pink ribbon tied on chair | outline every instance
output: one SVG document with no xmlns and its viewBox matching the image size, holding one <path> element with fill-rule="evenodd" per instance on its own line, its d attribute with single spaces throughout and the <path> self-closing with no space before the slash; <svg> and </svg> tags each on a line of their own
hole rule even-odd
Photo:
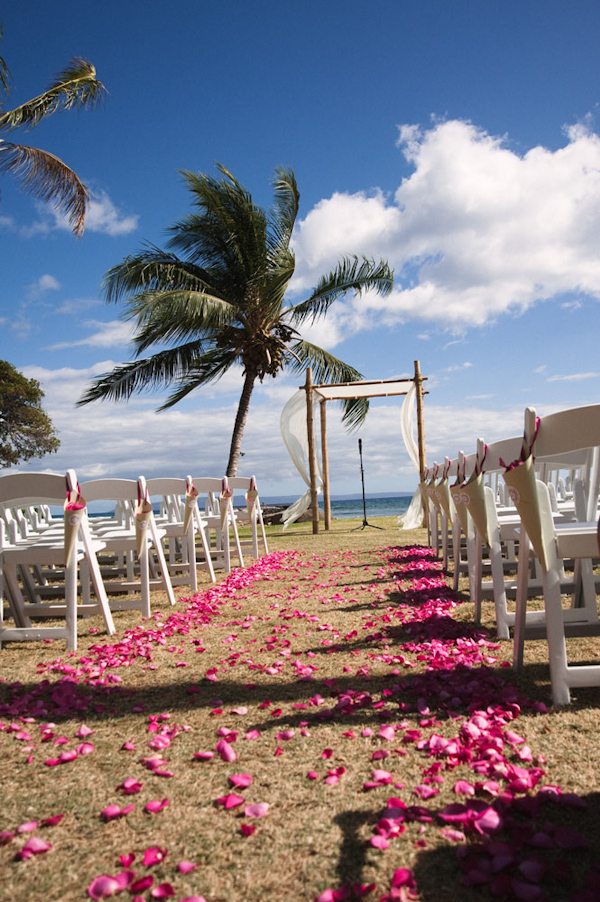
<svg viewBox="0 0 600 902">
<path fill-rule="evenodd" d="M 152 514 L 152 505 L 149 500 L 147 486 L 143 497 L 138 484 L 138 499 L 134 516 L 135 520 L 136 540 L 136 546 L 138 557 L 141 556 L 144 545 L 147 541 L 148 531 Z"/>
<path fill-rule="evenodd" d="M 233 494 L 232 490 L 229 487 L 227 477 L 222 478 L 222 488 L 219 500 L 221 529 L 224 529 L 228 510 Z"/>
<path fill-rule="evenodd" d="M 249 520 L 253 519 L 252 518 L 252 514 L 258 498 L 258 492 L 254 476 L 251 479 L 250 486 L 246 494 L 247 509 Z"/>
<path fill-rule="evenodd" d="M 518 512 L 519 516 L 536 555 L 544 570 L 547 571 L 547 559 L 541 518 L 539 509 L 534 462 L 533 449 L 539 428 L 540 418 L 537 416 L 532 437 L 524 436 L 520 457 L 507 465 L 500 459 L 502 466 L 506 467 L 503 477 L 508 488 L 509 495 Z"/>
<path fill-rule="evenodd" d="M 184 518 L 184 532 L 187 533 L 192 516 L 193 518 L 194 511 L 197 506 L 197 500 L 199 493 L 194 484 L 192 483 L 186 487 Z"/>
<path fill-rule="evenodd" d="M 79 528 L 86 509 L 86 503 L 81 494 L 79 484 L 77 484 L 76 490 L 70 489 L 67 480 L 67 496 L 64 505 L 64 537 L 65 559 L 65 566 L 69 565 L 74 550 L 76 545 Z"/>
</svg>

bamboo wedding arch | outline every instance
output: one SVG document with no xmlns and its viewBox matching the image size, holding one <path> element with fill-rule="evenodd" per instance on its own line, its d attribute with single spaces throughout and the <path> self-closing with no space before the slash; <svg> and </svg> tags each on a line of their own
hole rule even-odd
<svg viewBox="0 0 600 902">
<path fill-rule="evenodd" d="M 424 390 L 423 383 L 428 378 L 421 375 L 419 360 L 414 362 L 414 376 L 409 379 L 397 379 L 331 384 L 313 384 L 311 367 L 307 369 L 306 382 L 302 387 L 306 392 L 306 403 L 312 522 L 312 534 L 317 534 L 319 530 L 317 459 L 313 417 L 314 403 L 314 395 L 318 396 L 320 404 L 321 447 L 324 514 L 324 527 L 327 532 L 331 528 L 331 510 L 327 438 L 326 402 L 332 400 L 351 400 L 355 399 L 406 395 L 414 384 L 416 391 L 417 437 L 420 481 L 424 478 L 426 466 L 423 403 Z"/>
</svg>

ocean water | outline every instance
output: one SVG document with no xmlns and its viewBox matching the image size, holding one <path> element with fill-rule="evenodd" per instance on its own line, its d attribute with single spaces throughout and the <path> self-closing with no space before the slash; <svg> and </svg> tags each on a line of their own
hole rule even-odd
<svg viewBox="0 0 600 902">
<path fill-rule="evenodd" d="M 366 513 L 366 519 L 395 516 L 405 513 L 413 495 L 407 494 L 398 496 L 371 498 L 367 497 L 365 501 Z M 331 500 L 331 513 L 333 519 L 364 519 L 364 511 L 362 498 L 347 500 Z"/>
</svg>

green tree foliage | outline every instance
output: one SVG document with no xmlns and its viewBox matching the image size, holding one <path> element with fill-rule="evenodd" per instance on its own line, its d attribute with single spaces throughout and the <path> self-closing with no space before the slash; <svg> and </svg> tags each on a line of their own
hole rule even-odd
<svg viewBox="0 0 600 902">
<path fill-rule="evenodd" d="M 168 251 L 153 247 L 126 259 L 107 273 L 104 286 L 108 302 L 125 301 L 124 319 L 134 321 L 137 330 L 133 340 L 135 359 L 96 379 L 78 403 L 85 404 L 98 399 L 126 400 L 136 391 L 169 387 L 172 392 L 161 409 L 169 408 L 196 389 L 218 380 L 235 363 L 243 368 L 243 382 L 230 448 L 226 475 L 235 476 L 254 382 L 277 374 L 287 366 L 298 372 L 312 366 L 315 382 L 347 382 L 362 378 L 357 370 L 300 336 L 298 328 L 325 315 L 333 302 L 349 293 L 370 289 L 386 295 L 392 289 L 393 275 L 386 261 L 375 262 L 359 257 L 345 258 L 322 279 L 308 298 L 296 304 L 286 302 L 285 294 L 296 267 L 291 238 L 298 211 L 299 194 L 293 171 L 277 168 L 274 177 L 274 205 L 268 212 L 255 205 L 249 192 L 220 164 L 220 178 L 188 172 L 183 173 L 195 210 L 170 228 Z M 346 401 L 343 418 L 348 426 L 358 425 L 363 419 L 369 402 Z"/>
<path fill-rule="evenodd" d="M 35 147 L 0 139 L 0 171 L 10 173 L 21 180 L 25 190 L 42 200 L 52 202 L 66 215 L 74 233 L 79 236 L 83 233 L 86 210 L 89 199 L 87 190 L 75 172 L 59 158 L 53 154 Z M 105 89 L 96 76 L 96 70 L 92 64 L 80 58 L 74 58 L 63 71 L 58 74 L 46 90 L 32 99 L 10 110 L 5 110 L 0 102 L 0 133 L 8 134 L 20 128 L 29 131 L 52 113 L 72 108 L 80 109 L 92 106 L 99 100 Z M 0 56 L 0 96 L 8 97 L 10 85 L 10 72 L 4 59 Z"/>
<path fill-rule="evenodd" d="M 40 457 L 58 449 L 60 442 L 50 419 L 40 405 L 44 395 L 37 380 L 26 378 L 8 362 L 0 360 L 0 467 L 10 467 L 34 457 Z"/>
</svg>

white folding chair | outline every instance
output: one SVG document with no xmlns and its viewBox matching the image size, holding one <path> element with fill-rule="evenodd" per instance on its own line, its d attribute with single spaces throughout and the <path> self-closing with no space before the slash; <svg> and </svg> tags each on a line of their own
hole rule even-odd
<svg viewBox="0 0 600 902">
<path fill-rule="evenodd" d="M 115 516 L 111 518 L 101 517 L 96 524 L 93 517 L 89 520 L 95 536 L 105 544 L 104 552 L 117 557 L 117 566 L 106 566 L 106 588 L 109 595 L 140 593 L 140 599 L 128 597 L 111 598 L 111 607 L 115 610 L 140 609 L 143 617 L 151 617 L 150 596 L 151 586 L 164 588 L 172 605 L 176 603 L 168 568 L 161 545 L 162 531 L 157 528 L 151 508 L 144 516 L 136 516 L 136 508 L 141 507 L 147 498 L 144 478 L 140 476 L 139 480 L 104 478 L 88 481 L 82 484 L 82 492 L 89 502 L 103 501 L 115 506 Z M 149 550 L 151 544 L 158 558 L 161 571 L 161 578 L 151 579 Z M 136 556 L 139 564 L 139 580 L 136 576 L 134 564 Z"/>
<path fill-rule="evenodd" d="M 88 524 L 84 500 L 77 494 L 77 479 L 74 471 L 69 471 L 66 478 L 56 474 L 34 473 L 20 473 L 0 477 L 0 504 L 7 509 L 17 509 L 35 505 L 59 505 L 65 510 L 62 529 L 51 528 L 31 532 L 24 538 L 9 540 L 5 527 L 0 528 L 0 644 L 5 641 L 32 640 L 64 638 L 70 651 L 77 648 L 77 614 L 102 613 L 109 634 L 114 634 L 115 629 L 96 555 L 104 544 L 93 540 Z M 55 584 L 61 579 L 64 602 L 44 601 L 41 594 L 34 600 L 25 601 L 18 575 L 19 571 L 25 576 L 31 567 L 50 567 Z M 94 586 L 97 602 L 78 606 L 77 599 L 78 565 L 86 567 Z M 33 627 L 32 618 L 65 618 L 65 626 Z M 5 627 L 3 617 L 3 595 L 7 596 L 15 621 L 15 627 Z M 29 590 L 35 584 L 30 579 Z"/>
<path fill-rule="evenodd" d="M 242 551 L 233 504 L 233 496 L 227 485 L 226 479 L 211 477 L 195 477 L 187 476 L 188 491 L 192 485 L 198 497 L 198 504 L 195 514 L 198 527 L 202 519 L 210 535 L 214 534 L 214 548 L 211 541 L 210 553 L 214 559 L 213 566 L 223 566 L 228 575 L 231 570 L 231 544 L 233 543 L 241 568 L 244 566 Z M 203 508 L 201 513 L 201 504 Z"/>
<path fill-rule="evenodd" d="M 206 567 L 213 583 L 215 578 L 206 531 L 206 522 L 201 515 L 197 517 L 193 513 L 197 506 L 197 494 L 188 491 L 187 479 L 171 477 L 146 479 L 146 484 L 150 499 L 161 499 L 163 511 L 161 517 L 155 517 L 158 527 L 164 532 L 163 543 L 168 543 L 168 548 L 163 548 L 173 584 L 188 584 L 192 593 L 196 593 L 198 586 L 197 579 L 195 538 L 196 532 L 200 536 Z"/>
<path fill-rule="evenodd" d="M 600 686 L 600 664 L 580 665 L 568 663 L 566 638 L 572 636 L 600 635 L 600 627 L 592 562 L 599 557 L 596 518 L 598 491 L 598 474 L 593 474 L 588 486 L 587 510 L 594 513 L 594 520 L 556 524 L 547 484 L 535 478 L 534 455 L 550 457 L 600 446 L 600 404 L 587 407 L 573 408 L 538 419 L 534 409 L 528 408 L 525 413 L 525 428 L 521 453 L 504 475 L 512 499 L 520 514 L 522 539 L 519 550 L 519 563 L 514 660 L 515 670 L 522 666 L 525 634 L 527 595 L 525 589 L 529 555 L 533 554 L 540 563 L 544 604 L 544 621 L 549 654 L 549 666 L 554 704 L 560 705 L 569 704 L 571 687 Z M 562 607 L 561 575 L 565 558 L 581 561 L 582 603 L 580 607 Z"/>
<path fill-rule="evenodd" d="M 255 477 L 237 477 L 226 477 L 229 489 L 233 492 L 234 498 L 236 492 L 243 492 L 245 497 L 245 507 L 233 507 L 238 525 L 250 525 L 252 533 L 252 547 L 254 559 L 258 559 L 259 555 L 258 547 L 259 543 L 259 529 L 264 553 L 268 554 L 267 541 L 261 505 Z"/>
</svg>

